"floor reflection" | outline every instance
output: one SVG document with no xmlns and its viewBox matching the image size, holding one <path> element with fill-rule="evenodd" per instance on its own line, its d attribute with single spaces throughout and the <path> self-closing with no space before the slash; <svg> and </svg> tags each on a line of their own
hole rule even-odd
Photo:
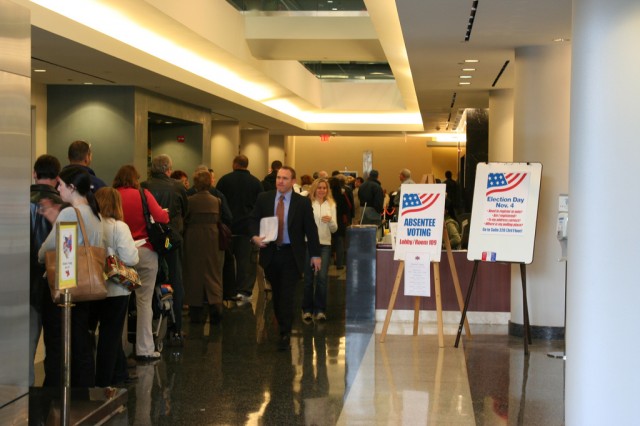
<svg viewBox="0 0 640 426">
<path fill-rule="evenodd" d="M 207 324 L 185 324 L 186 342 L 183 348 L 164 347 L 161 362 L 135 366 L 137 381 L 129 386 L 127 410 L 111 419 L 108 425 L 392 425 L 564 425 L 564 360 L 546 357 L 548 350 L 562 349 L 562 342 L 533 341 L 530 356 L 524 357 L 521 338 L 507 336 L 505 325 L 485 327 L 480 334 L 473 325 L 474 339 L 464 339 L 460 348 L 453 348 L 454 335 L 445 334 L 445 348 L 439 348 L 437 335 L 420 332 L 418 336 L 388 333 L 385 343 L 380 343 L 373 321 L 346 322 L 345 295 L 349 294 L 344 273 L 330 272 L 328 322 L 304 324 L 296 314 L 290 352 L 278 352 L 276 342 L 278 334 L 268 293 L 257 289 L 252 305 L 225 307 L 223 323 L 212 327 Z"/>
</svg>

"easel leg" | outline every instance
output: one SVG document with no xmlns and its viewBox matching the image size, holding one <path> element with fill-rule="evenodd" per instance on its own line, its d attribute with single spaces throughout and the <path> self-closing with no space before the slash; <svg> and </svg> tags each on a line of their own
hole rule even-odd
<svg viewBox="0 0 640 426">
<path fill-rule="evenodd" d="M 414 300 L 414 316 L 413 335 L 417 337 L 418 331 L 419 318 L 420 308 L 420 297 L 415 295 Z"/>
<path fill-rule="evenodd" d="M 380 339 L 380 341 L 382 344 L 385 340 L 386 335 L 391 317 L 395 303 L 398 291 L 404 268 L 404 261 L 400 261 L 394 285 L 388 306 L 387 312 Z"/>
<path fill-rule="evenodd" d="M 452 276 L 454 286 L 460 311 L 462 311 L 464 307 L 464 303 L 461 289 L 457 272 L 454 258 L 449 245 L 447 250 L 447 254 L 450 268 Z M 468 320 L 465 319 L 464 325 L 465 329 L 465 333 L 468 338 L 471 338 L 470 326 L 469 325 Z M 444 234 L 446 239 L 448 245 L 448 234 L 446 231 Z"/>
<path fill-rule="evenodd" d="M 435 286 L 436 300 L 437 318 L 438 326 L 438 335 L 439 347 L 442 348 L 444 347 L 443 316 L 442 313 L 442 305 L 441 292 L 440 277 L 439 262 L 433 262 L 434 282 Z"/>
<path fill-rule="evenodd" d="M 526 284 L 526 266 L 524 263 L 520 263 L 520 269 L 522 282 L 523 304 L 523 310 L 524 328 L 523 332 L 524 342 L 524 347 L 525 355 L 529 355 L 528 345 L 532 343 L 528 311 L 527 295 Z"/>
<path fill-rule="evenodd" d="M 468 308 L 472 291 L 477 273 L 479 263 L 478 259 L 474 261 L 474 266 L 467 294 L 465 301 L 464 308 L 462 312 L 462 316 L 460 322 L 456 339 L 454 347 L 458 347 L 462 331 L 462 329 L 466 319 L 466 315 Z"/>
</svg>

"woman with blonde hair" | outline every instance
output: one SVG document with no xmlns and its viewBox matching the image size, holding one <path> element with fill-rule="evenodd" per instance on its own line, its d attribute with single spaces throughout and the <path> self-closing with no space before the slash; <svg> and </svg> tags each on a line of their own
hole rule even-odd
<svg viewBox="0 0 640 426">
<path fill-rule="evenodd" d="M 101 387 L 113 386 L 128 379 L 126 360 L 122 344 L 122 337 L 128 305 L 130 291 L 122 286 L 107 280 L 107 298 L 94 303 L 92 309 L 96 319 L 99 323 L 99 335 L 96 354 L 96 386 Z M 111 187 L 102 187 L 96 192 L 95 197 L 100 209 L 103 222 L 103 231 L 108 254 L 115 254 L 126 266 L 135 266 L 140 259 L 130 230 L 127 224 L 123 222 L 122 200 L 119 191 Z"/>
<path fill-rule="evenodd" d="M 302 318 L 305 323 L 309 323 L 314 318 L 319 321 L 326 321 L 327 287 L 328 270 L 331 254 L 331 235 L 338 229 L 336 209 L 336 204 L 332 196 L 327 178 L 319 178 L 314 181 L 310 188 L 309 196 L 311 200 L 321 248 L 321 269 L 316 273 L 310 265 L 309 255 L 307 254 L 306 268 L 304 274 L 304 292 L 302 308 L 303 313 Z"/>
<path fill-rule="evenodd" d="M 141 280 L 142 286 L 136 290 L 136 308 L 137 312 L 136 329 L 136 360 L 143 362 L 159 360 L 161 356 L 159 352 L 155 351 L 155 347 L 152 329 L 152 301 L 158 267 L 158 256 L 148 239 L 146 224 L 143 209 L 141 191 L 139 181 L 140 176 L 133 165 L 124 165 L 118 171 L 113 182 L 113 187 L 117 189 L 122 198 L 123 220 L 129 227 L 134 241 L 139 242 L 138 248 L 139 262 L 136 268 Z M 146 198 L 149 212 L 155 222 L 168 224 L 169 218 L 168 212 L 162 209 L 149 190 L 143 189 Z"/>
</svg>

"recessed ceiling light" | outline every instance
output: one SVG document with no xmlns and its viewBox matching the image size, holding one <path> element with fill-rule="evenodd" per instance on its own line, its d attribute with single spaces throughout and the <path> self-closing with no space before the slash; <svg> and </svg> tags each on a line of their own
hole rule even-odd
<svg viewBox="0 0 640 426">
<path fill-rule="evenodd" d="M 555 42 L 567 42 L 571 40 L 567 38 L 566 38 L 556 38 L 552 40 Z"/>
<path fill-rule="evenodd" d="M 91 82 L 85 82 L 82 84 L 87 85 L 93 85 L 93 83 Z"/>
<path fill-rule="evenodd" d="M 464 79 L 470 79 L 473 77 L 470 75 L 460 75 L 459 78 Z"/>
<path fill-rule="evenodd" d="M 459 82 L 459 85 L 469 85 L 472 83 L 468 82 Z"/>
<path fill-rule="evenodd" d="M 33 72 L 40 73 L 44 73 L 48 71 L 45 69 L 34 69 Z"/>
<path fill-rule="evenodd" d="M 462 71 L 469 72 L 475 71 L 477 69 L 475 68 L 463 68 Z"/>
<path fill-rule="evenodd" d="M 465 59 L 465 61 L 463 62 L 468 63 L 476 63 L 480 61 L 476 59 Z"/>
</svg>

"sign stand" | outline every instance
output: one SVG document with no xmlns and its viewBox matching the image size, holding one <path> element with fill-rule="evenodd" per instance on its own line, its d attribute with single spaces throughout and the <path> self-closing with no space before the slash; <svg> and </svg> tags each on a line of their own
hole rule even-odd
<svg viewBox="0 0 640 426">
<path fill-rule="evenodd" d="M 63 349 L 62 364 L 62 372 L 63 376 L 62 393 L 61 425 L 68 426 L 70 423 L 70 401 L 71 355 L 71 309 L 73 305 L 71 299 L 71 295 L 68 288 L 62 293 L 63 303 L 61 304 L 62 312 Z"/>
<path fill-rule="evenodd" d="M 460 324 L 464 324 L 467 335 L 471 336 L 470 328 L 468 322 L 465 317 L 466 307 L 463 303 L 462 298 L 462 293 L 452 252 L 449 237 L 445 226 L 443 236 L 452 274 L 453 281 L 459 305 L 463 315 L 463 319 Z M 441 287 L 439 262 L 432 262 L 433 268 L 435 293 L 436 309 L 438 328 L 439 347 L 444 347 L 444 338 L 442 308 Z M 399 265 L 393 289 L 391 294 L 381 335 L 380 342 L 384 343 L 391 317 L 395 304 L 400 284 L 404 271 L 404 261 L 399 261 Z M 413 335 L 418 335 L 418 326 L 420 307 L 420 296 L 415 296 L 414 301 L 414 314 Z"/>
<path fill-rule="evenodd" d="M 403 199 L 400 215 L 404 214 L 406 209 L 409 214 L 423 211 L 434 205 L 440 195 L 447 196 L 443 191 L 437 196 L 437 190 L 429 196 L 426 192 L 420 195 L 412 194 L 408 187 L 419 192 L 428 190 L 412 185 L 407 185 L 407 192 Z M 441 251 L 440 241 L 430 239 L 429 243 L 436 243 L 438 248 L 436 252 L 438 261 L 429 261 L 433 266 L 434 283 L 439 347 L 444 348 L 444 339 L 441 286 L 439 262 Z M 379 341 L 384 343 L 397 296 L 398 291 L 405 267 L 404 256 L 398 256 L 399 265 L 389 302 L 381 336 Z M 463 310 L 462 294 L 452 253 L 448 232 L 442 221 L 442 233 L 449 262 L 454 285 L 460 310 Z M 414 313 L 413 336 L 417 335 L 420 309 L 420 295 L 416 295 L 414 299 Z M 432 185 L 435 181 L 433 175 L 425 175 L 422 180 Z M 468 335 L 470 336 L 469 322 L 465 322 Z M 444 201 L 441 201 L 441 208 L 444 208 Z M 396 255 L 398 255 L 398 246 L 396 243 Z M 437 259 L 432 254 L 429 259 Z M 444 213 L 435 213 L 439 216 L 441 214 L 444 218 Z M 428 185 L 420 185 L 426 188 Z"/>
<path fill-rule="evenodd" d="M 476 175 L 467 259 L 475 263 L 454 347 L 459 345 L 463 322 L 466 317 L 480 261 L 497 262 L 519 265 L 522 280 L 524 337 L 524 351 L 527 356 L 531 342 L 531 334 L 528 308 L 526 282 L 526 264 L 530 264 L 533 260 L 542 168 L 542 163 L 478 163 L 476 170 Z"/>
<path fill-rule="evenodd" d="M 522 281 L 523 303 L 524 331 L 523 329 L 524 351 L 526 355 L 529 355 L 529 350 L 528 345 L 532 343 L 528 311 L 526 284 L 526 265 L 523 263 L 519 263 Z M 461 317 L 455 342 L 455 347 L 458 347 L 461 335 L 463 324 L 466 320 L 466 315 L 468 308 L 480 261 L 475 259 L 470 283 Z"/>
</svg>

